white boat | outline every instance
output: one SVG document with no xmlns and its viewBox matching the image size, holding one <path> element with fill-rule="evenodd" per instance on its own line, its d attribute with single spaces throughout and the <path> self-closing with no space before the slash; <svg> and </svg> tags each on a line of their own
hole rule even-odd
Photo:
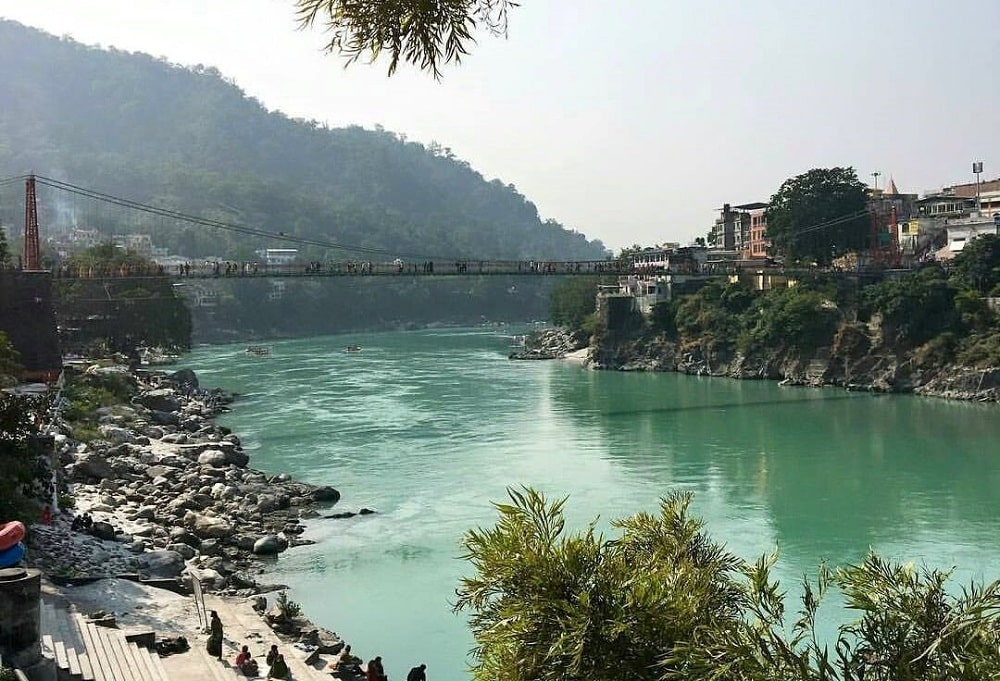
<svg viewBox="0 0 1000 681">
<path fill-rule="evenodd" d="M 362 347 L 359 345 L 355 345 L 354 344 L 346 346 L 345 351 L 348 354 L 358 354 L 362 352 Z"/>
<path fill-rule="evenodd" d="M 182 358 L 178 355 L 168 353 L 160 348 L 154 348 L 142 347 L 138 348 L 140 361 L 140 364 L 144 366 L 162 366 L 175 364 Z"/>
</svg>

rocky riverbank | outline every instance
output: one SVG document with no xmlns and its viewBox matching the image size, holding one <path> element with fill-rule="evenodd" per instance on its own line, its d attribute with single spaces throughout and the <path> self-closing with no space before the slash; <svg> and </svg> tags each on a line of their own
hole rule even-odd
<svg viewBox="0 0 1000 681">
<path fill-rule="evenodd" d="M 572 332 L 565 328 L 557 327 L 538 330 L 526 335 L 523 349 L 511 353 L 508 358 L 516 360 L 537 360 L 562 359 L 589 346 L 585 334 Z"/>
<path fill-rule="evenodd" d="M 299 678 L 329 678 L 329 666 L 346 644 L 336 633 L 314 625 L 299 605 L 278 594 L 277 598 L 263 595 L 283 587 L 257 582 L 274 555 L 311 541 L 299 538 L 310 518 L 343 518 L 375 512 L 364 508 L 357 512 L 324 513 L 341 498 L 336 489 L 296 481 L 286 474 L 270 474 L 253 469 L 237 435 L 214 422 L 214 417 L 229 408 L 235 397 L 219 389 L 203 390 L 190 369 L 171 373 L 140 371 L 133 373 L 120 366 L 88 369 L 80 380 L 91 394 L 127 384 L 129 403 L 103 407 L 84 415 L 65 398 L 60 414 L 72 411 L 74 419 L 59 415 L 52 425 L 58 471 L 66 486 L 62 498 L 72 505 L 30 528 L 27 563 L 45 571 L 47 597 L 63 600 L 106 625 L 153 631 L 169 645 L 184 640 L 201 647 L 205 638 L 194 600 L 170 592 L 189 593 L 196 577 L 211 606 L 227 616 L 227 657 L 235 656 L 241 645 L 248 644 L 258 657 L 264 656 L 258 618 L 283 642 L 281 648 Z M 182 678 L 218 678 L 196 658 L 194 662 L 180 662 Z"/>
<path fill-rule="evenodd" d="M 236 435 L 212 421 L 234 398 L 221 390 L 202 390 L 193 371 L 127 373 L 123 367 L 109 367 L 95 371 L 114 373 L 119 380 L 134 381 L 135 391 L 131 403 L 97 409 L 97 437 L 86 442 L 73 438 L 74 426 L 64 419 L 56 423 L 55 445 L 58 461 L 74 502 L 72 513 L 57 514 L 50 525 L 34 526 L 28 560 L 54 578 L 105 577 L 128 573 L 151 579 L 184 580 L 196 576 L 207 590 L 247 596 L 264 589 L 254 580 L 263 570 L 262 558 L 302 543 L 303 520 L 317 516 L 320 508 L 336 503 L 340 496 L 336 489 L 294 481 L 286 474 L 270 475 L 249 467 L 249 459 Z M 72 516 L 89 513 L 94 522 L 88 533 L 72 529 Z"/>
<path fill-rule="evenodd" d="M 849 390 L 894 393 L 913 392 L 927 396 L 1000 403 L 1000 367 L 978 368 L 950 365 L 934 367 L 924 366 L 910 353 L 897 353 L 870 342 L 843 343 L 832 348 L 820 348 L 808 353 L 787 349 L 749 356 L 705 343 L 682 344 L 657 336 L 609 334 L 590 349 L 591 366 L 596 369 L 627 371 L 670 371 L 688 374 L 759 380 L 775 380 L 791 385 L 844 387 Z"/>
</svg>

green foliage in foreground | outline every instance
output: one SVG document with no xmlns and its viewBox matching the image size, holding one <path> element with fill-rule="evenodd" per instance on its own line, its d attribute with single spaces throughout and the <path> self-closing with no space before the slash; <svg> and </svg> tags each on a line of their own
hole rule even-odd
<svg viewBox="0 0 1000 681">
<path fill-rule="evenodd" d="M 42 417 L 48 406 L 47 398 L 16 396 L 0 392 L 0 484 L 0 522 L 16 519 L 26 521 L 34 518 L 37 508 L 36 497 L 43 488 L 46 470 L 42 456 L 46 455 L 38 439 Z"/>
<path fill-rule="evenodd" d="M 0 331 L 0 387 L 9 387 L 15 385 L 20 377 L 22 369 L 20 362 L 20 353 L 11 343 L 5 332 Z"/>
<path fill-rule="evenodd" d="M 1000 674 L 1000 580 L 986 587 L 973 584 L 954 597 L 946 587 L 949 573 L 890 563 L 872 554 L 861 563 L 834 570 L 821 567 L 816 584 L 804 583 L 801 610 L 789 630 L 785 624 L 785 594 L 769 572 L 777 556 L 764 556 L 751 565 L 708 537 L 703 522 L 688 513 L 692 495 L 674 493 L 662 500 L 658 515 L 640 513 L 612 523 L 618 535 L 608 540 L 592 524 L 578 533 L 565 532 L 564 499 L 552 503 L 534 489 L 508 490 L 512 503 L 496 504 L 500 519 L 494 527 L 468 531 L 462 545 L 475 574 L 462 580 L 455 609 L 468 612 L 475 640 L 473 675 L 479 681 L 610 681 L 618 679 L 708 681 L 913 681 L 990 679 Z M 841 627 L 832 651 L 817 639 L 815 623 L 818 606 L 830 585 L 838 587 L 858 618 Z"/>
</svg>

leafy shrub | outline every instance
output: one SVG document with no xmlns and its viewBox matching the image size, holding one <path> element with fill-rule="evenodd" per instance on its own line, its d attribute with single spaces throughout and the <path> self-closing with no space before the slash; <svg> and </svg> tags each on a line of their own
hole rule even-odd
<svg viewBox="0 0 1000 681">
<path fill-rule="evenodd" d="M 958 364 L 974 367 L 995 367 L 1000 366 L 1000 330 L 981 334 L 975 334 L 964 340 L 957 355 Z"/>
<path fill-rule="evenodd" d="M 455 610 L 468 611 L 475 642 L 473 679 L 515 681 L 586 681 L 609 679 L 652 681 L 929 681 L 993 679 L 1000 670 L 1000 580 L 986 586 L 973 583 L 959 593 L 948 584 L 950 573 L 887 562 L 873 553 L 859 564 L 836 569 L 820 568 L 817 582 L 805 581 L 799 618 L 788 628 L 785 622 L 785 593 L 770 573 L 777 554 L 762 556 L 753 564 L 741 559 L 710 538 L 702 521 L 688 513 L 691 495 L 674 493 L 661 500 L 659 514 L 639 513 L 612 523 L 619 535 L 609 540 L 596 531 L 596 521 L 580 532 L 565 533 L 564 499 L 550 503 L 534 489 L 508 490 L 511 502 L 495 504 L 499 517 L 496 526 L 467 531 L 462 544 L 474 574 L 461 580 Z M 832 655 L 816 633 L 816 615 L 829 586 L 839 587 L 858 620 L 839 627 Z"/>
<path fill-rule="evenodd" d="M 923 368 L 937 368 L 954 361 L 957 344 L 957 338 L 954 333 L 946 332 L 932 339 L 914 351 L 914 360 L 917 366 Z"/>
<path fill-rule="evenodd" d="M 280 591 L 276 598 L 276 603 L 283 619 L 290 620 L 297 618 L 301 613 L 301 605 L 294 601 L 289 600 L 285 591 Z"/>
<path fill-rule="evenodd" d="M 837 328 L 839 314 L 835 308 L 827 304 L 820 293 L 797 287 L 771 290 L 758 298 L 753 307 L 743 318 L 744 329 L 740 337 L 739 348 L 745 352 L 754 349 L 779 349 L 789 347 L 804 350 L 829 345 Z"/>
</svg>

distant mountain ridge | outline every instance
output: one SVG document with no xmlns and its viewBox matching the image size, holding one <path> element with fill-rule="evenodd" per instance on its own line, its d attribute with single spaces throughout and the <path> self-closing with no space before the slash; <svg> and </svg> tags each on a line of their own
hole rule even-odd
<svg viewBox="0 0 1000 681">
<path fill-rule="evenodd" d="M 550 220 L 541 221 L 535 206 L 510 185 L 487 179 L 441 147 L 410 142 L 391 132 L 353 127 L 332 129 L 269 111 L 212 68 L 182 68 L 146 55 L 94 48 L 0 19 L 0 178 L 32 171 L 112 194 L 216 219 L 307 238 L 398 253 L 469 259 L 600 259 L 607 253 L 603 245 Z M 160 219 L 118 211 L 98 215 L 103 229 L 128 232 L 152 231 L 156 243 L 188 257 L 212 254 L 250 258 L 255 248 L 282 246 L 200 227 L 177 227 Z M 347 252 L 305 246 L 303 256 L 320 259 L 357 256 Z M 3 225 L 21 224 L 8 200 L 0 208 Z"/>
</svg>

